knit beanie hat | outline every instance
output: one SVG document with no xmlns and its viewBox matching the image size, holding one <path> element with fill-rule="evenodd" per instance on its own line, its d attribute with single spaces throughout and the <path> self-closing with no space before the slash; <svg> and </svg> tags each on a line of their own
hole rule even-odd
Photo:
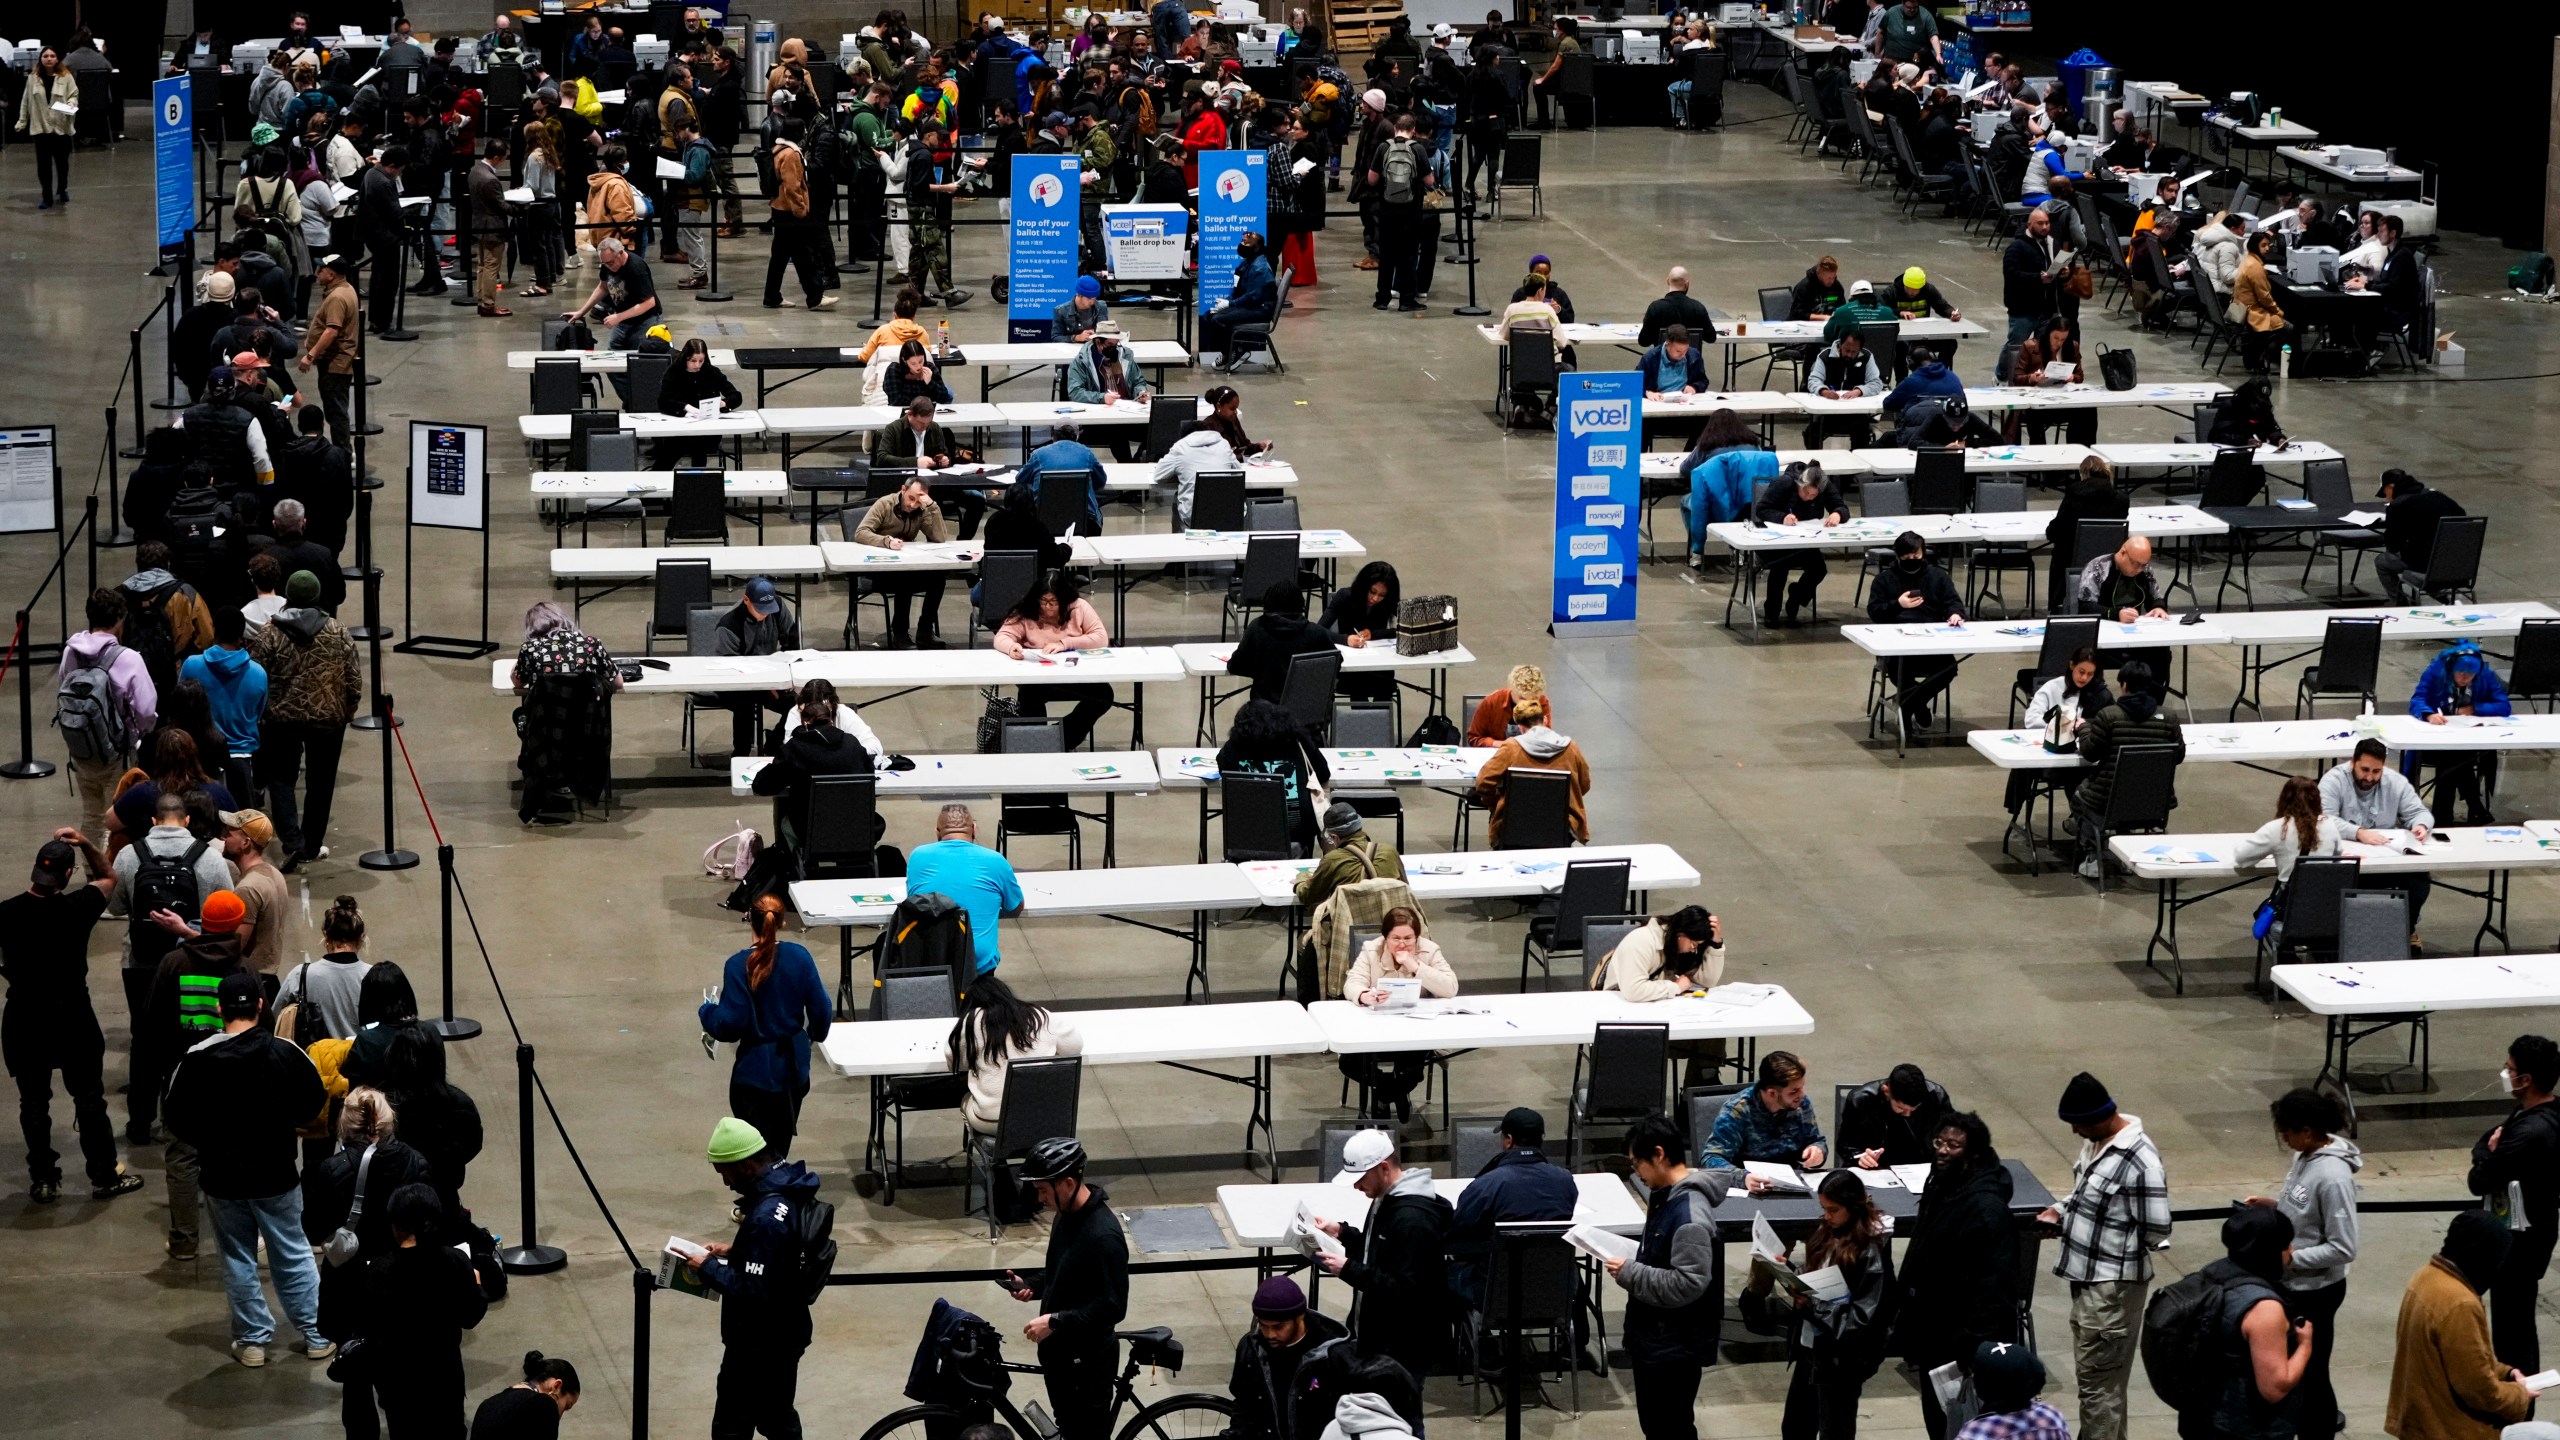
<svg viewBox="0 0 2560 1440">
<path fill-rule="evenodd" d="M 2075 1075 L 2067 1085 L 2058 1107 L 2058 1119 L 2074 1124 L 2100 1120 L 2115 1113 L 2116 1105 L 2103 1083 L 2087 1071 Z"/>
<path fill-rule="evenodd" d="M 754 1126 L 736 1117 L 724 1117 L 717 1124 L 707 1147 L 707 1159 L 714 1164 L 724 1164 L 752 1159 L 766 1150 L 766 1140 Z"/>
<path fill-rule="evenodd" d="M 1075 282 L 1074 289 L 1076 294 L 1088 298 L 1099 298 L 1101 291 L 1100 281 L 1091 275 L 1079 276 Z"/>
<path fill-rule="evenodd" d="M 295 570 L 287 580 L 286 597 L 289 603 L 298 606 L 306 606 L 316 603 L 320 597 L 320 584 L 316 576 L 308 570 Z"/>
<path fill-rule="evenodd" d="M 232 890 L 220 890 L 209 895 L 203 902 L 200 915 L 201 927 L 205 932 L 218 934 L 235 932 L 245 920 L 246 906 L 242 897 Z"/>
<path fill-rule="evenodd" d="M 1300 1287 L 1292 1280 L 1284 1276 L 1274 1276 L 1262 1282 L 1254 1292 L 1251 1307 L 1256 1320 L 1284 1320 L 1303 1315 L 1306 1309 L 1306 1300 Z"/>
</svg>

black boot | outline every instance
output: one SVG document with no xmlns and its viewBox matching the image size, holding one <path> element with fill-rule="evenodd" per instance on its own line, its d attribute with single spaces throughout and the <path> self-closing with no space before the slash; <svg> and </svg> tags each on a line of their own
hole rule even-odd
<svg viewBox="0 0 2560 1440">
<path fill-rule="evenodd" d="M 904 595 L 897 595 L 892 598 L 889 632 L 885 644 L 889 650 L 904 650 L 912 647 L 912 641 L 910 635 L 911 597 Z"/>
<path fill-rule="evenodd" d="M 935 650 L 947 648 L 939 634 L 938 613 L 928 613 L 915 630 L 914 641 L 916 648 L 926 650 Z"/>
</svg>

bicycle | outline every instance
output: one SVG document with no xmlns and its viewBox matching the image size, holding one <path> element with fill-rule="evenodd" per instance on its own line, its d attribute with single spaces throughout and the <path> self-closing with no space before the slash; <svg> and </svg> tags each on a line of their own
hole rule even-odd
<svg viewBox="0 0 2560 1440">
<path fill-rule="evenodd" d="M 895 1410 L 870 1425 L 860 1440 L 954 1440 L 966 1426 L 1000 1418 L 1025 1440 L 1057 1440 L 1058 1426 L 1036 1400 L 1018 1408 L 1006 1392 L 1007 1374 L 1041 1375 L 1040 1365 L 1005 1361 L 1001 1354 L 1001 1338 L 991 1326 L 971 1326 L 952 1343 L 950 1368 L 959 1385 L 976 1396 L 965 1404 L 923 1403 Z M 1116 1381 L 1106 1431 L 1119 1440 L 1212 1440 L 1230 1429 L 1236 1406 L 1229 1397 L 1203 1392 L 1183 1392 L 1141 1406 L 1125 1425 L 1119 1424 L 1122 1412 L 1137 1401 L 1133 1382 L 1142 1367 L 1154 1366 L 1178 1375 L 1184 1362 L 1184 1348 L 1167 1326 L 1115 1333 L 1129 1347 L 1126 1362 Z"/>
</svg>

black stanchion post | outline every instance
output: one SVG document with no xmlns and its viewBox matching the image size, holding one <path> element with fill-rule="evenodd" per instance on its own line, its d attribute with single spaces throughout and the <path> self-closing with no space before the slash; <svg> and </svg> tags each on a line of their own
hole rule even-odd
<svg viewBox="0 0 2560 1440">
<path fill-rule="evenodd" d="M 1457 213 L 1459 255 L 1455 262 L 1465 267 L 1467 279 L 1467 303 L 1453 311 L 1455 315 L 1474 318 L 1489 315 L 1490 310 L 1479 302 L 1477 287 L 1478 260 L 1475 235 L 1476 201 L 1472 187 L 1462 179 L 1459 186 L 1460 198 Z M 1462 132 L 1460 138 L 1461 160 L 1472 167 L 1475 142 Z"/>
<path fill-rule="evenodd" d="M 96 522 L 97 518 L 98 497 L 93 493 L 84 498 L 84 516 L 82 527 L 86 534 L 87 584 L 84 595 L 96 593 L 98 587 L 97 553 L 101 543 Z M 63 593 L 63 632 L 66 642 L 70 635 L 66 588 Z M 108 442 L 112 444 L 112 425 L 110 425 Z"/>
<path fill-rule="evenodd" d="M 353 728 L 369 731 L 391 728 L 399 723 L 389 714 L 389 699 L 382 687 L 382 642 L 390 633 L 387 627 L 378 623 L 379 589 L 382 576 L 380 570 L 365 570 L 359 578 L 365 589 L 365 616 L 368 623 L 363 627 L 370 650 L 368 711 L 350 722 Z"/>
<path fill-rule="evenodd" d="M 15 616 L 15 629 L 12 647 L 20 675 L 20 758 L 0 766 L 0 777 L 11 779 L 43 778 L 54 774 L 56 767 L 49 762 L 35 758 L 32 753 L 33 712 L 32 661 L 28 653 L 30 646 L 30 614 L 20 609 Z"/>
<path fill-rule="evenodd" d="M 405 327 L 405 304 L 407 296 L 406 271 L 406 259 L 410 248 L 405 223 L 393 259 L 395 275 L 393 310 L 390 327 L 374 337 L 388 342 L 408 342 L 418 339 L 418 333 Z M 378 257 L 373 263 L 381 263 Z"/>
<path fill-rule="evenodd" d="M 545 1274 L 565 1268 L 568 1259 L 563 1249 L 536 1243 L 537 1211 L 535 1145 L 535 1051 L 531 1045 L 519 1042 L 515 1051 L 518 1073 L 520 1153 L 520 1197 L 521 1243 L 499 1251 L 500 1264 L 509 1274 Z M 645 1296 L 641 1300 L 645 1316 Z"/>
<path fill-rule="evenodd" d="M 363 869 L 375 871 L 397 871 L 416 867 L 420 862 L 416 853 L 398 849 L 396 843 L 396 803 L 395 774 L 397 758 L 394 752 L 396 720 L 382 726 L 383 843 L 380 849 L 362 854 L 358 862 Z M 392 696 L 379 694 L 387 722 L 392 708 Z"/>
<path fill-rule="evenodd" d="M 437 849 L 440 889 L 441 981 L 442 996 L 441 1017 L 429 1023 L 446 1042 L 478 1038 L 484 1030 L 477 1020 L 456 1017 L 454 1013 L 454 930 L 453 903 L 455 887 L 454 848 L 450 842 L 440 842 Z"/>
<path fill-rule="evenodd" d="M 887 312 L 885 293 L 886 278 L 893 265 L 885 252 L 874 266 L 873 314 L 861 323 L 871 325 L 885 324 Z M 888 247 L 884 244 L 884 253 Z"/>
<path fill-rule="evenodd" d="M 350 632 L 351 637 L 375 643 L 377 671 L 379 642 L 391 633 L 382 623 L 379 608 L 379 592 L 384 572 L 372 562 L 372 527 L 373 495 L 382 482 L 367 476 L 359 478 L 357 500 L 357 564 L 351 577 L 365 586 L 365 604 L 362 624 Z"/>
<path fill-rule="evenodd" d="M 730 303 L 734 297 L 721 288 L 720 277 L 719 231 L 721 227 L 716 199 L 706 218 L 705 232 L 709 239 L 709 256 L 706 287 L 694 296 L 697 303 Z"/>
<path fill-rule="evenodd" d="M 651 1296 L 657 1287 L 655 1276 L 648 1270 L 635 1268 L 632 1273 L 634 1305 L 631 1395 L 631 1440 L 648 1440 L 649 1428 L 648 1405 L 649 1396 Z"/>
</svg>

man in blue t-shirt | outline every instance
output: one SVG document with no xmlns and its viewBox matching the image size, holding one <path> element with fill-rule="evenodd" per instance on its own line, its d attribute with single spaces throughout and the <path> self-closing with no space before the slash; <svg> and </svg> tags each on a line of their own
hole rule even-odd
<svg viewBox="0 0 2560 1440">
<path fill-rule="evenodd" d="M 908 894 L 937 893 L 952 899 L 966 911 L 975 949 L 977 974 L 991 974 L 999 965 L 998 918 L 1019 913 L 1025 899 L 1012 866 L 1004 856 L 977 843 L 975 821 L 967 805 L 949 803 L 938 814 L 936 842 L 916 848 L 908 857 L 906 877 Z"/>
</svg>

